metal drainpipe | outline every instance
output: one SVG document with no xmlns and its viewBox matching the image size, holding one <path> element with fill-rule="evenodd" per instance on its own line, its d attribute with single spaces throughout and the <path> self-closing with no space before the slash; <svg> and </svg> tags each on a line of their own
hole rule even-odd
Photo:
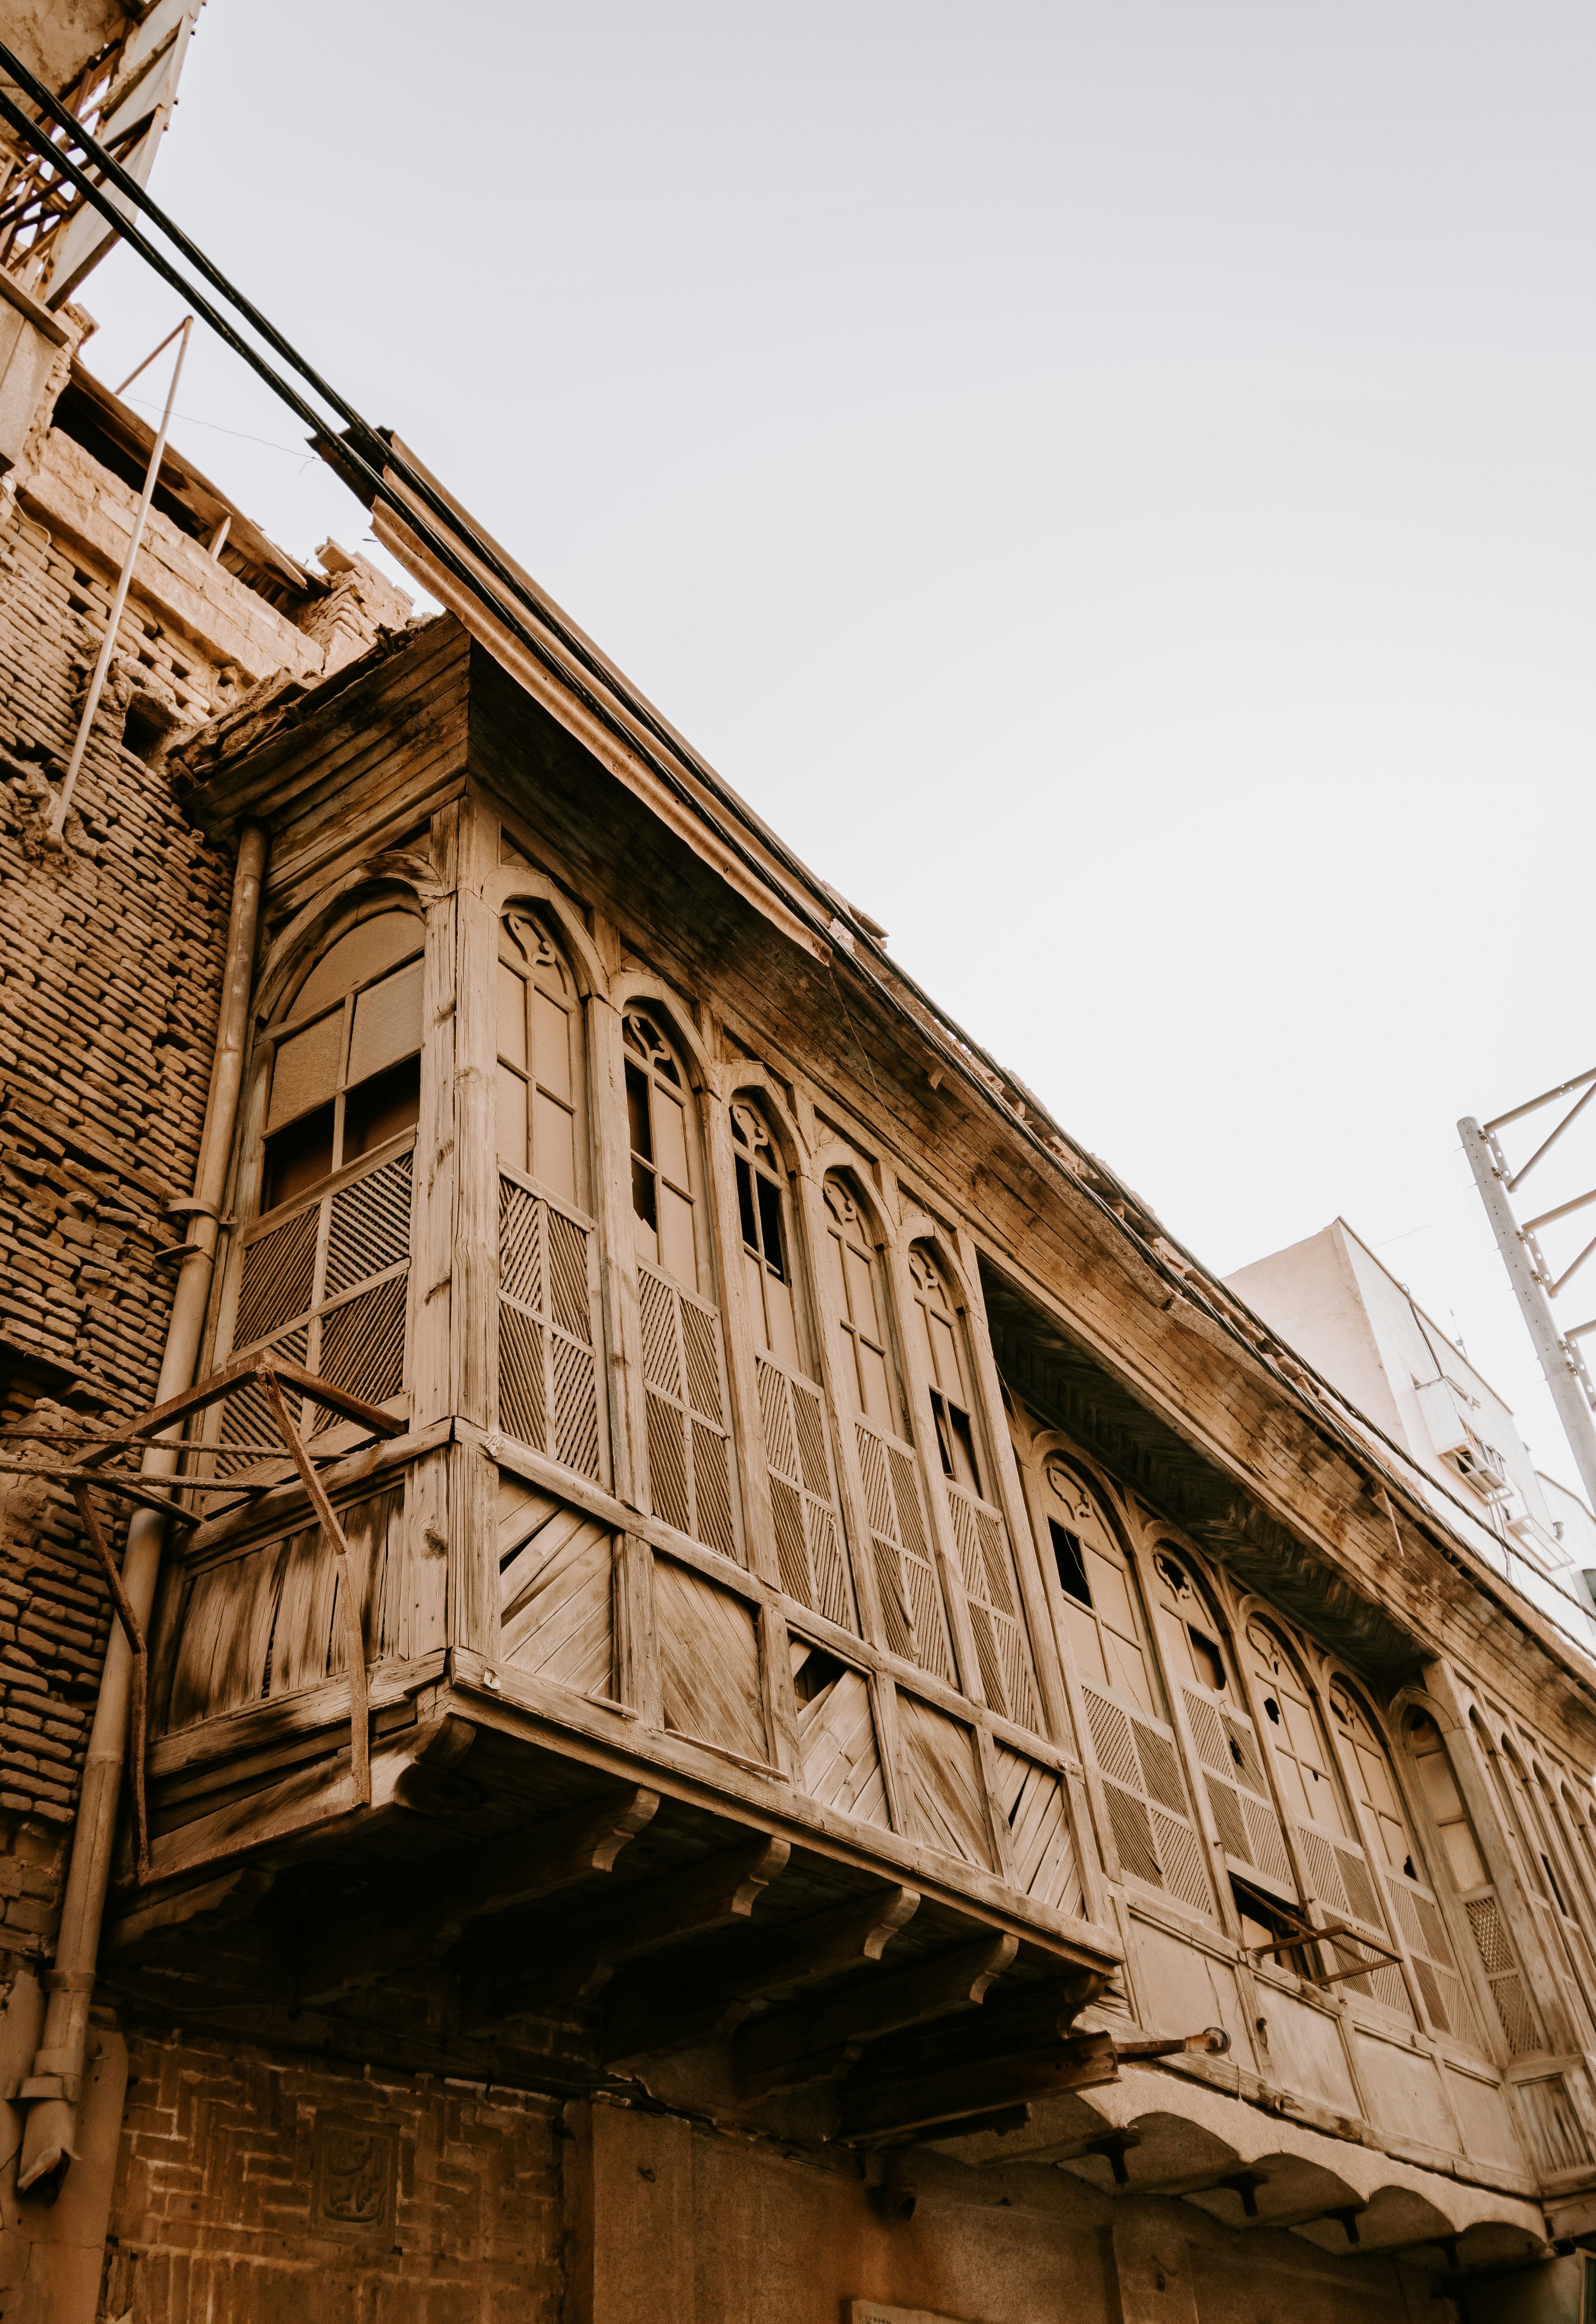
<svg viewBox="0 0 1596 2324">
<path fill-rule="evenodd" d="M 129 1720 L 131 1657 L 123 1631 L 113 1624 L 88 1748 L 42 2044 L 16 2100 L 28 2107 L 16 2187 L 54 2192 L 76 2150 L 96 1963 L 110 1874 Z M 218 1227 L 242 1083 L 255 942 L 269 841 L 263 825 L 246 823 L 240 830 L 221 1005 L 204 1130 L 192 1203 L 186 1205 L 190 1250 L 178 1276 L 156 1396 L 158 1402 L 182 1393 L 193 1381 L 209 1296 Z M 140 1509 L 130 1519 L 123 1563 L 124 1582 L 142 1626 L 151 1620 L 165 1525 L 159 1513 Z M 145 1477 L 166 1478 L 175 1473 L 180 1448 L 168 1438 L 151 1445 L 141 1466 Z"/>
</svg>

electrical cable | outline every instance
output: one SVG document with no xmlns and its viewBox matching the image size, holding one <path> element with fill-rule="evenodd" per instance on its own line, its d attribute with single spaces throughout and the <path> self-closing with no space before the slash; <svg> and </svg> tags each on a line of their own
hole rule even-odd
<svg viewBox="0 0 1596 2324">
<path fill-rule="evenodd" d="M 146 215 L 223 298 L 345 421 L 348 433 L 334 438 L 316 411 L 114 205 L 100 185 L 0 89 L 0 117 L 61 171 L 109 225 L 309 429 L 337 472 L 354 468 L 428 550 L 613 738 L 640 758 L 698 822 L 829 949 L 835 945 L 832 899 L 823 913 L 772 879 L 769 865 L 712 814 L 690 785 L 569 670 L 386 480 L 395 474 L 478 562 L 653 736 L 691 768 L 731 816 L 757 828 L 761 840 L 810 894 L 827 892 L 795 855 L 654 713 L 501 558 L 424 476 L 327 383 L 2 42 L 0 64 L 121 193 Z M 1238 1327 L 1232 1314 L 1160 1253 L 1107 1196 L 1064 1158 L 1063 1147 L 1145 1217 L 1156 1236 L 1204 1277 L 1208 1271 L 1115 1176 L 1038 1104 L 1049 1138 L 1003 1102 L 979 1065 L 1005 1084 L 1014 1079 L 882 951 L 893 975 L 934 1021 L 927 1027 L 850 943 L 844 948 L 865 985 L 893 1017 L 920 1036 L 936 1038 L 958 1078 L 1054 1167 L 1063 1166 L 1081 1193 L 1176 1296 L 1192 1305 L 1267 1372 L 1359 1468 L 1369 1461 L 1370 1443 L 1291 1379 L 1268 1350 L 1284 1344 L 1266 1323 L 1227 1290 L 1224 1300 L 1255 1326 L 1257 1340 Z M 1475 1515 L 1372 1421 L 1359 1414 L 1362 1426 L 1428 1489 L 1439 1490 L 1471 1525 Z M 1333 1406 L 1347 1401 L 1314 1367 L 1292 1351 L 1290 1361 Z M 1429 1504 L 1398 1478 L 1412 1518 L 1428 1531 Z M 382 466 L 374 466 L 353 436 L 369 444 Z"/>
</svg>

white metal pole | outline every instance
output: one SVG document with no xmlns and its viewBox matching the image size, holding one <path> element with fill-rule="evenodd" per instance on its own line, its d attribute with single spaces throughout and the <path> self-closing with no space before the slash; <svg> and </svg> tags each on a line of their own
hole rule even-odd
<svg viewBox="0 0 1596 2324">
<path fill-rule="evenodd" d="M 1516 1296 L 1591 1506 L 1596 1508 L 1596 1416 L 1570 1347 L 1556 1325 L 1545 1287 L 1533 1264 L 1523 1234 L 1517 1223 L 1487 1136 L 1477 1120 L 1467 1117 L 1458 1123 L 1460 1136 Z"/>
<path fill-rule="evenodd" d="M 193 321 L 189 315 L 180 327 L 180 341 L 161 422 L 149 460 L 143 493 L 112 602 L 105 637 L 90 682 L 71 756 L 51 816 L 50 830 L 54 838 L 61 835 L 110 664 L 122 614 L 163 457 L 171 413 Z"/>
</svg>

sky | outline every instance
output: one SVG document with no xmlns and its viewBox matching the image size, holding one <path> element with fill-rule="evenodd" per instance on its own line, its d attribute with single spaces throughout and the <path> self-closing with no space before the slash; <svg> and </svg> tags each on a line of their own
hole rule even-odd
<svg viewBox="0 0 1596 2324">
<path fill-rule="evenodd" d="M 1458 1116 L 1488 1117 L 1596 1065 L 1588 981 L 1596 687 L 1596 318 L 1591 300 L 1596 15 L 1573 0 L 1115 0 L 673 5 L 208 0 L 151 190 L 368 419 L 394 428 L 820 874 L 890 929 L 894 956 L 1222 1274 L 1345 1217 L 1509 1400 L 1542 1467 L 1576 1477 L 1458 1144 Z M 291 552 L 367 545 L 364 516 L 238 360 L 196 332 L 172 439 Z M 118 252 L 78 294 L 102 326 L 87 358 L 114 386 L 178 318 L 176 296 Z M 1545 1166 L 1542 1208 L 1596 1183 L 1596 1107 Z M 1566 1324 L 1596 1314 L 1596 1259 L 1558 1304 Z M 1546 1238 L 1564 1263 L 1583 1245 L 1577 1219 Z M 131 392 L 160 397 L 165 358 Z"/>
</svg>

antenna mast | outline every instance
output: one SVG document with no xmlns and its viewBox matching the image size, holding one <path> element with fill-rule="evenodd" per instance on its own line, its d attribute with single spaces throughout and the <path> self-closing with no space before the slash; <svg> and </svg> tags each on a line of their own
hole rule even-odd
<svg viewBox="0 0 1596 2324">
<path fill-rule="evenodd" d="M 1560 1273 L 1553 1272 L 1536 1238 L 1544 1229 L 1596 1204 L 1596 1186 L 1519 1224 L 1510 1197 L 1596 1096 L 1596 1067 L 1481 1125 L 1471 1116 L 1458 1122 L 1460 1136 L 1507 1270 L 1591 1507 L 1596 1509 L 1596 1394 L 1580 1347 L 1582 1338 L 1596 1330 L 1596 1314 L 1566 1331 L 1560 1328 L 1552 1304 L 1596 1250 L 1593 1236 Z M 1573 1104 L 1516 1172 L 1510 1169 L 1497 1133 L 1571 1094 Z"/>
</svg>

